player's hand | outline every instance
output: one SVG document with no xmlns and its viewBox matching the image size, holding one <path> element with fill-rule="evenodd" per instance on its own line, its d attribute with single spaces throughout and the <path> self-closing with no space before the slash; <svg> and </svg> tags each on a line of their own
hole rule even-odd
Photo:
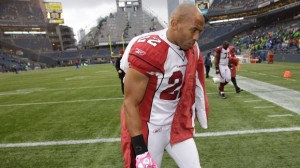
<svg viewBox="0 0 300 168">
<path fill-rule="evenodd" d="M 155 165 L 154 159 L 153 161 L 149 152 L 146 152 L 142 154 L 136 156 L 136 168 L 157 168 L 156 163 Z"/>
</svg>

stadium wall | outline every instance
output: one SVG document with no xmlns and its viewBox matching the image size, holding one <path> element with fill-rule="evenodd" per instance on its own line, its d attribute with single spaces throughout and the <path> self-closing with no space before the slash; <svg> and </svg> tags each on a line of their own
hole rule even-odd
<svg viewBox="0 0 300 168">
<path fill-rule="evenodd" d="M 281 62 L 287 62 L 296 63 L 300 63 L 300 58 L 299 56 L 300 52 L 296 53 L 276 53 L 275 51 L 274 56 L 275 63 L 276 61 Z"/>
</svg>

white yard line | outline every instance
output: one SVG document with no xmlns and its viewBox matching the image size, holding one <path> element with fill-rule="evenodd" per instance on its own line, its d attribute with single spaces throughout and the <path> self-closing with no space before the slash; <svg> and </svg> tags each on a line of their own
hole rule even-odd
<svg viewBox="0 0 300 168">
<path fill-rule="evenodd" d="M 296 79 L 284 78 L 287 80 L 294 81 L 292 82 L 298 81 Z"/>
<path fill-rule="evenodd" d="M 103 86 L 99 86 L 87 87 L 78 87 L 64 88 L 50 89 L 40 90 L 43 91 L 54 91 L 67 90 L 71 90 L 84 89 L 99 88 L 110 87 L 114 86 L 112 87 L 117 86 L 121 86 L 119 85 L 101 85 Z"/>
<path fill-rule="evenodd" d="M 267 116 L 272 118 L 273 117 L 286 117 L 295 116 L 291 114 L 283 114 L 281 115 L 269 115 Z"/>
<path fill-rule="evenodd" d="M 32 92 L 30 92 L 26 91 L 28 92 L 23 91 L 21 92 L 0 92 L 0 96 L 10 95 L 23 94 L 28 94 Z"/>
<path fill-rule="evenodd" d="M 274 108 L 276 106 L 258 106 L 256 107 L 252 107 L 256 109 L 261 109 Z"/>
<path fill-rule="evenodd" d="M 300 131 L 300 127 L 292 127 L 288 128 L 278 128 L 268 129 L 250 130 L 232 131 L 219 132 L 203 133 L 199 133 L 194 136 L 196 137 L 210 137 L 221 136 L 238 135 L 249 134 L 266 133 L 283 132 Z"/>
<path fill-rule="evenodd" d="M 23 106 L 38 105 L 42 105 L 55 104 L 70 103 L 86 102 L 99 101 L 106 101 L 115 100 L 119 100 L 123 99 L 123 97 L 121 98 L 111 98 L 95 99 L 83 100 L 79 100 L 63 101 L 47 102 L 31 103 L 14 104 L 4 104 L 0 105 L 0 107 L 18 106 Z"/>
<path fill-rule="evenodd" d="M 247 101 L 243 101 L 246 102 L 259 102 L 263 100 L 245 100 Z"/>
<path fill-rule="evenodd" d="M 100 138 L 102 139 L 97 139 L 77 140 L 57 141 L 39 142 L 16 143 L 2 144 L 0 144 L 0 148 L 6 148 L 27 147 L 45 146 L 66 145 L 87 144 L 99 143 L 116 142 L 120 142 L 120 138 Z M 208 137 L 227 136 L 231 136 L 249 134 L 268 133 L 287 132 L 300 131 L 300 127 L 291 127 L 289 128 L 278 128 L 268 129 L 248 130 L 233 131 L 217 132 L 197 133 L 196 132 L 195 137 Z"/>
<path fill-rule="evenodd" d="M 64 79 L 68 81 L 69 80 L 78 80 L 79 79 L 80 80 L 89 78 L 92 76 L 77 76 L 75 77 L 66 78 Z"/>
</svg>

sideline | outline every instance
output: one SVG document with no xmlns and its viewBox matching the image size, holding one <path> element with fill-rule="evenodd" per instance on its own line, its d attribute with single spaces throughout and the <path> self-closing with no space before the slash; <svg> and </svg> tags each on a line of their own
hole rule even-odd
<svg viewBox="0 0 300 168">
<path fill-rule="evenodd" d="M 237 76 L 237 82 L 239 86 L 240 87 L 246 91 L 259 97 L 275 104 L 284 108 L 300 115 L 300 92 L 298 91 L 293 90 L 278 86 L 268 83 L 248 78 L 247 77 Z"/>
<path fill-rule="evenodd" d="M 248 92 L 258 97 L 282 107 L 283 108 L 300 115 L 300 92 L 295 90 L 290 89 L 279 86 L 264 82 L 249 78 L 237 75 L 237 82 L 239 87 Z M 255 109 L 264 108 L 271 108 L 275 106 L 266 106 L 264 107 L 254 107 Z M 212 92 L 210 93 L 206 93 L 209 94 L 219 94 L 216 92 Z M 262 100 L 251 100 L 253 101 L 251 102 L 257 102 Z M 236 93 L 234 92 L 225 92 L 228 93 Z M 243 101 L 250 103 L 251 101 Z M 233 85 L 231 81 L 230 83 L 228 84 Z M 256 72 L 251 72 L 254 73 Z"/>
<path fill-rule="evenodd" d="M 100 138 L 102 139 L 97 139 L 77 140 L 57 141 L 39 142 L 18 143 L 0 144 L 0 148 L 7 148 L 26 147 L 49 146 L 62 145 L 67 145 L 88 144 L 100 143 L 115 142 L 120 142 L 120 138 Z M 268 133 L 289 132 L 296 131 L 300 131 L 300 127 L 291 127 L 287 128 L 278 128 L 268 129 L 248 130 L 233 131 L 217 132 L 197 133 L 196 132 L 195 137 L 209 137 L 226 136 L 230 136 L 248 134 Z"/>
</svg>

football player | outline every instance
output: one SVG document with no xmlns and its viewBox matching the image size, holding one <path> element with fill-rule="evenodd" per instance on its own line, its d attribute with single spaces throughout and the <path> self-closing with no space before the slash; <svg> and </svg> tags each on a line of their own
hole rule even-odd
<svg viewBox="0 0 300 168">
<path fill-rule="evenodd" d="M 199 39 L 201 33 L 204 29 L 204 18 L 194 4 L 188 3 L 183 3 L 175 8 L 171 15 L 170 23 L 168 28 L 160 31 L 142 35 L 131 40 L 126 49 L 123 57 L 121 61 L 121 66 L 126 73 L 124 81 L 125 92 L 124 97 L 124 101 L 121 112 L 121 123 L 122 127 L 121 136 L 121 141 L 124 160 L 124 167 L 152 168 L 161 166 L 164 151 L 166 150 L 174 160 L 179 167 L 200 168 L 200 161 L 198 151 L 193 138 L 194 132 L 194 119 L 196 116 L 202 127 L 207 129 L 207 122 L 208 104 L 205 87 L 204 66 L 202 57 L 196 41 Z"/>
<path fill-rule="evenodd" d="M 229 59 L 230 55 L 229 50 L 229 42 L 225 41 L 222 46 L 216 48 L 215 50 L 216 54 L 215 59 L 215 64 L 216 74 L 219 74 L 221 78 L 220 81 L 219 87 L 218 87 L 221 98 L 226 99 L 225 93 L 224 92 L 224 88 L 231 80 L 231 72 L 229 66 Z"/>
<path fill-rule="evenodd" d="M 235 47 L 233 46 L 229 46 L 230 57 L 229 61 L 229 65 L 231 72 L 231 81 L 233 84 L 235 88 L 236 92 L 236 93 L 240 93 L 240 92 L 244 90 L 242 89 L 239 87 L 238 87 L 236 79 L 236 67 L 238 66 L 239 60 L 236 56 L 235 53 Z"/>
</svg>

